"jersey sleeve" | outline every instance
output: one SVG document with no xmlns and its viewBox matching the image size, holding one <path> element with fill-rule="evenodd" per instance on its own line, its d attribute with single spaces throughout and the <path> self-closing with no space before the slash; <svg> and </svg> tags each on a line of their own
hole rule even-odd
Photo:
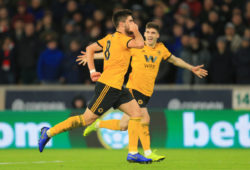
<svg viewBox="0 0 250 170">
<path fill-rule="evenodd" d="M 126 48 L 130 48 L 128 46 L 129 40 L 130 42 L 133 38 L 123 35 L 121 38 L 121 42 L 123 47 Z"/>
<path fill-rule="evenodd" d="M 162 44 L 162 49 L 163 59 L 166 60 L 172 55 L 170 51 L 165 47 L 166 46 Z"/>
<path fill-rule="evenodd" d="M 131 56 L 133 56 L 135 55 L 135 48 L 131 48 L 129 49 Z"/>
<path fill-rule="evenodd" d="M 102 47 L 102 49 L 105 44 L 108 38 L 109 34 L 107 35 L 103 38 L 99 40 L 97 40 L 97 44 L 101 47 Z"/>
</svg>

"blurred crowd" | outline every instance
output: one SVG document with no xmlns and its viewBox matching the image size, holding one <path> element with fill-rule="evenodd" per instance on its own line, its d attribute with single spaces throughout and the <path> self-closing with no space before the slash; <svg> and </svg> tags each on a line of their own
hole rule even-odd
<svg viewBox="0 0 250 170">
<path fill-rule="evenodd" d="M 107 34 L 115 31 L 111 18 L 113 12 L 125 8 L 133 10 L 135 21 L 139 26 L 141 33 L 144 33 L 145 25 L 148 21 L 155 21 L 161 26 L 160 39 L 174 55 L 181 58 L 191 64 L 196 65 L 204 64 L 209 73 L 208 77 L 204 79 L 200 79 L 196 77 L 189 71 L 177 68 L 166 62 L 162 62 L 156 82 L 157 83 L 168 84 L 172 83 L 183 84 L 250 84 L 250 1 L 243 0 L 144 0 L 27 0 L 0 0 L 0 84 L 91 84 L 88 68 L 77 65 L 75 60 L 80 51 L 85 49 L 87 45 L 94 42 Z M 98 71 L 102 71 L 103 60 L 96 60 L 96 66 Z"/>
</svg>

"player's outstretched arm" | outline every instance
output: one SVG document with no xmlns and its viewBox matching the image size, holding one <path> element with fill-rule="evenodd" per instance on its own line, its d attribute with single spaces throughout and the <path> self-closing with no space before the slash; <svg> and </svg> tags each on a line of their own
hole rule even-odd
<svg viewBox="0 0 250 170">
<path fill-rule="evenodd" d="M 96 51 L 100 51 L 102 50 L 102 46 L 101 48 L 97 43 L 94 43 L 92 44 L 88 46 L 87 45 L 86 52 L 87 59 L 88 65 L 88 67 L 90 71 L 90 76 L 92 81 L 95 82 L 98 80 L 101 75 L 101 73 L 100 72 L 96 72 L 94 62 L 94 54 Z"/>
<path fill-rule="evenodd" d="M 81 55 L 78 55 L 76 61 L 77 61 L 79 65 L 81 65 L 85 66 L 87 63 L 87 56 L 85 51 L 81 51 Z M 104 57 L 102 52 L 98 53 L 95 53 L 94 55 L 94 59 L 103 59 Z"/>
<path fill-rule="evenodd" d="M 189 64 L 180 58 L 177 57 L 173 55 L 171 55 L 171 56 L 167 61 L 175 65 L 175 66 L 183 68 L 191 71 L 200 78 L 206 77 L 208 74 L 207 70 L 206 70 L 201 67 L 204 67 L 204 65 L 193 66 Z"/>
<path fill-rule="evenodd" d="M 134 38 L 128 42 L 128 47 L 131 48 L 143 48 L 144 46 L 144 40 L 141 34 L 138 29 L 138 27 L 133 21 L 130 26 L 130 31 L 132 31 L 134 36 Z"/>
</svg>

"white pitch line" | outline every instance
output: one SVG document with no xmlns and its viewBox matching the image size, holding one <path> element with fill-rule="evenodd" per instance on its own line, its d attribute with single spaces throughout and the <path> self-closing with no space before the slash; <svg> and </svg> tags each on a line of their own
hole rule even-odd
<svg viewBox="0 0 250 170">
<path fill-rule="evenodd" d="M 19 164 L 38 164 L 53 163 L 61 163 L 65 161 L 55 160 L 57 161 L 42 161 L 28 162 L 0 162 L 0 165 L 4 165 Z"/>
</svg>

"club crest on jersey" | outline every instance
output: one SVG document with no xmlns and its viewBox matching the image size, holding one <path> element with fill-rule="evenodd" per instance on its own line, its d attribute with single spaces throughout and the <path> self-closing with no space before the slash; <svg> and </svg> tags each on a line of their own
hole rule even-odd
<svg viewBox="0 0 250 170">
<path fill-rule="evenodd" d="M 150 56 L 144 55 L 147 62 L 150 62 L 150 59 L 153 63 L 157 60 L 157 56 L 153 57 L 154 56 Z"/>
<path fill-rule="evenodd" d="M 159 50 L 157 51 L 158 55 L 161 55 L 161 51 Z"/>
<path fill-rule="evenodd" d="M 103 108 L 99 108 L 98 111 L 100 113 L 104 112 L 103 111 Z"/>
<path fill-rule="evenodd" d="M 141 104 L 139 105 L 143 104 L 143 100 L 141 99 L 139 99 L 138 102 L 138 104 Z"/>
</svg>

